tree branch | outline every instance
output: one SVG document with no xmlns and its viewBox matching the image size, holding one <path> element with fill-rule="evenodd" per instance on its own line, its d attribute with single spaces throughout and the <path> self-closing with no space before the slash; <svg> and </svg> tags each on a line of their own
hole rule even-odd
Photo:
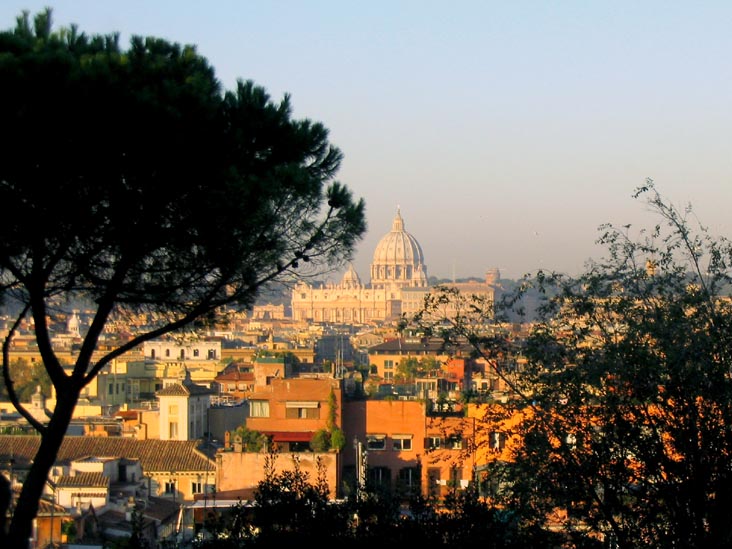
<svg viewBox="0 0 732 549">
<path fill-rule="evenodd" d="M 21 322 L 28 312 L 30 308 L 30 304 L 26 304 L 11 327 L 3 342 L 2 350 L 3 356 L 3 362 L 2 366 L 4 382 L 11 402 L 16 409 L 39 433 L 44 434 L 47 428 L 31 415 L 19 401 L 9 370 L 9 349 L 11 341 Z"/>
</svg>

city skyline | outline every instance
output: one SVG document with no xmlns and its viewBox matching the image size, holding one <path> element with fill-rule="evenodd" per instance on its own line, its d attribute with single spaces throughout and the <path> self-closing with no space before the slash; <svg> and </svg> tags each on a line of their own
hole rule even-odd
<svg viewBox="0 0 732 549">
<path fill-rule="evenodd" d="M 216 3 L 130 1 L 118 4 L 78 0 L 9 0 L 0 5 L 2 29 L 12 28 L 22 9 L 34 14 L 48 6 L 53 9 L 54 28 L 74 23 L 87 34 L 120 32 L 120 44 L 126 48 L 131 34 L 156 36 L 195 47 L 208 59 L 225 89 L 232 89 L 237 78 L 250 79 L 265 88 L 276 102 L 289 92 L 295 117 L 321 121 L 330 131 L 331 141 L 345 153 L 338 179 L 366 202 L 368 233 L 358 245 L 353 266 L 366 283 L 375 246 L 388 230 L 399 207 L 407 229 L 423 246 L 428 275 L 440 278 L 482 277 L 488 269 L 498 268 L 505 278 L 516 278 L 540 268 L 578 274 L 587 259 L 601 257 L 597 228 L 605 222 L 649 228 L 658 221 L 631 194 L 650 177 L 663 196 L 682 209 L 689 203 L 712 235 L 732 236 L 727 205 L 732 197 L 731 112 L 727 104 L 732 91 L 732 75 L 724 54 L 732 49 L 732 5 L 724 2 L 679 3 L 487 2 L 379 2 L 348 4 L 334 2 Z"/>
</svg>

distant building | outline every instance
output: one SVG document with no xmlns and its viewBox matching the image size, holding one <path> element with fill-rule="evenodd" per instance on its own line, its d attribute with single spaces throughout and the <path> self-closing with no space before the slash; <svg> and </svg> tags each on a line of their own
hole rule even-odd
<svg viewBox="0 0 732 549">
<path fill-rule="evenodd" d="M 181 381 L 168 382 L 163 388 L 157 392 L 160 414 L 159 418 L 160 424 L 159 432 L 161 440 L 194 440 L 203 438 L 207 431 L 207 416 L 211 398 L 215 391 L 204 386 L 198 385 L 191 381 L 190 375 L 186 372 L 185 378 Z"/>
<path fill-rule="evenodd" d="M 317 322 L 362 324 L 398 319 L 401 313 L 402 290 L 406 288 L 428 288 L 427 270 L 421 246 L 414 236 L 405 230 L 404 222 L 398 209 L 391 230 L 382 238 L 375 250 L 370 270 L 371 282 L 367 285 L 363 284 L 352 266 L 348 268 L 340 283 L 314 286 L 301 281 L 292 291 L 292 312 L 294 320 L 307 320 Z"/>
<path fill-rule="evenodd" d="M 351 265 L 338 283 L 313 285 L 301 281 L 292 291 L 292 319 L 299 321 L 346 324 L 369 324 L 393 321 L 404 315 L 411 316 L 422 309 L 425 297 L 431 291 L 421 245 L 413 235 L 406 231 L 401 213 L 398 209 L 391 230 L 380 241 L 375 249 L 370 269 L 370 283 L 365 285 Z M 466 295 L 479 295 L 492 302 L 500 274 L 497 269 L 489 269 L 484 282 L 454 283 L 448 284 Z M 445 310 L 448 315 L 455 312 L 454 308 Z"/>
</svg>

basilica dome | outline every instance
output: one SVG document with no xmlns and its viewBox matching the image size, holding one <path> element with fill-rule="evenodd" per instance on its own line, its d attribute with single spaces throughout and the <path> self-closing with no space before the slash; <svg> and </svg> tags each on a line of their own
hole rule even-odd
<svg viewBox="0 0 732 549">
<path fill-rule="evenodd" d="M 375 250 L 371 267 L 371 287 L 386 287 L 390 286 L 405 287 L 427 287 L 427 273 L 422 249 L 416 238 L 405 230 L 403 220 L 398 208 L 391 230 L 381 239 Z"/>
</svg>

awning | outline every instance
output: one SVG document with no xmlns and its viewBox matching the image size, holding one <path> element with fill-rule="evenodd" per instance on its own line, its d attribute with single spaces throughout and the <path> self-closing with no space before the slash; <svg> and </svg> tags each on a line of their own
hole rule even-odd
<svg viewBox="0 0 732 549">
<path fill-rule="evenodd" d="M 313 436 L 314 432 L 308 432 L 298 431 L 294 432 L 288 431 L 263 431 L 264 434 L 272 438 L 273 442 L 310 442 Z"/>
</svg>

